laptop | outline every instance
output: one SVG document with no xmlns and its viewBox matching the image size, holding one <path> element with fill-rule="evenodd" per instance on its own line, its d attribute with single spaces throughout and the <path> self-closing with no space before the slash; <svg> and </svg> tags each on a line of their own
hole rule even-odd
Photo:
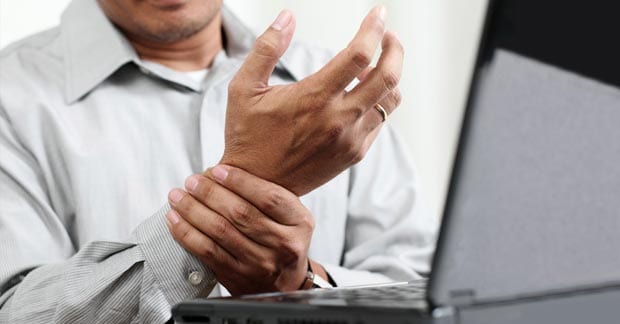
<svg viewBox="0 0 620 324">
<path fill-rule="evenodd" d="M 502 0 L 489 3 L 456 153 L 432 272 L 428 280 L 386 285 L 250 295 L 236 298 L 196 299 L 180 303 L 173 308 L 173 318 L 178 323 L 278 324 L 465 323 L 617 323 L 616 309 L 620 303 L 620 126 L 620 49 L 616 46 L 620 20 L 616 19 L 620 5 L 610 1 L 573 2 L 568 1 Z"/>
</svg>

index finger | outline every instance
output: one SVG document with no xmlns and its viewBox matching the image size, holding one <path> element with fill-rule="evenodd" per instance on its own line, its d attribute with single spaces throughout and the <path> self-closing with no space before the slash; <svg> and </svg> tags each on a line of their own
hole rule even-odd
<svg viewBox="0 0 620 324">
<path fill-rule="evenodd" d="M 311 77 L 320 79 L 319 83 L 325 86 L 326 90 L 333 93 L 343 91 L 363 70 L 369 66 L 376 50 L 383 37 L 385 29 L 385 24 L 386 10 L 384 6 L 377 6 L 370 11 L 363 21 L 357 33 L 347 47 L 341 51 L 320 70 Z"/>
</svg>

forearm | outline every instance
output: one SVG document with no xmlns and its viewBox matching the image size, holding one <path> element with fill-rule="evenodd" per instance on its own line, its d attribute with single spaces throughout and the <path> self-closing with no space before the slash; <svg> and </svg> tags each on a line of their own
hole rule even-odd
<svg viewBox="0 0 620 324">
<path fill-rule="evenodd" d="M 63 262 L 41 266 L 30 272 L 21 283 L 0 298 L 0 322 L 21 323 L 72 323 L 76 322 L 103 323 L 138 322 L 143 323 L 164 323 L 170 318 L 170 306 L 184 299 L 207 295 L 213 287 L 214 281 L 209 280 L 211 274 L 200 263 L 179 246 L 170 236 L 163 220 L 165 208 L 141 224 L 128 242 L 92 242 L 84 247 L 74 256 Z M 187 281 L 189 270 L 200 271 L 205 274 L 205 279 L 196 286 Z"/>
<path fill-rule="evenodd" d="M 106 242 L 95 242 L 88 245 L 72 258 L 64 262 L 42 266 L 30 272 L 24 279 L 10 294 L 0 310 L 0 322 L 15 323 L 28 323 L 115 322 L 130 322 L 137 314 L 139 296 L 141 288 L 141 276 L 143 272 L 143 259 L 138 249 L 130 244 L 125 244 Z"/>
</svg>

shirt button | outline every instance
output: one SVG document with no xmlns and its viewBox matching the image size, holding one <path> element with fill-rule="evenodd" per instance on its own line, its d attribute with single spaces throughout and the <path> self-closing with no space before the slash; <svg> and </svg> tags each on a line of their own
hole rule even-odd
<svg viewBox="0 0 620 324">
<path fill-rule="evenodd" d="M 203 272 L 199 271 L 191 271 L 188 276 L 188 279 L 189 283 L 195 286 L 200 285 L 202 282 L 204 278 L 204 276 Z"/>
</svg>

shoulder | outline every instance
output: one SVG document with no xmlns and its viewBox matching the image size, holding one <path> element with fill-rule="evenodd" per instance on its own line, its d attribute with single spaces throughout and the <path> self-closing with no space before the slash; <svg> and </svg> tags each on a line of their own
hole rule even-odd
<svg viewBox="0 0 620 324">
<path fill-rule="evenodd" d="M 7 82 L 14 83 L 21 80 L 34 78 L 34 80 L 45 78 L 47 74 L 61 72 L 61 68 L 63 60 L 62 55 L 62 46 L 60 40 L 60 31 L 58 27 L 55 27 L 30 36 L 15 42 L 0 50 L 0 78 L 5 79 L 3 84 Z"/>
<path fill-rule="evenodd" d="M 36 63 L 38 59 L 45 57 L 52 59 L 60 59 L 60 52 L 61 48 L 59 39 L 60 37 L 60 29 L 55 27 L 29 36 L 10 44 L 1 50 L 0 51 L 0 64 L 5 65 L 11 63 L 20 63 L 21 66 L 26 65 L 31 65 Z"/>
<path fill-rule="evenodd" d="M 60 29 L 56 27 L 30 36 L 13 43 L 0 50 L 0 99 L 4 105 L 8 105 L 8 101 L 16 101 L 23 100 L 25 96 L 32 96 L 37 93 L 37 89 L 58 87 L 64 80 L 62 49 L 60 38 Z"/>
</svg>

